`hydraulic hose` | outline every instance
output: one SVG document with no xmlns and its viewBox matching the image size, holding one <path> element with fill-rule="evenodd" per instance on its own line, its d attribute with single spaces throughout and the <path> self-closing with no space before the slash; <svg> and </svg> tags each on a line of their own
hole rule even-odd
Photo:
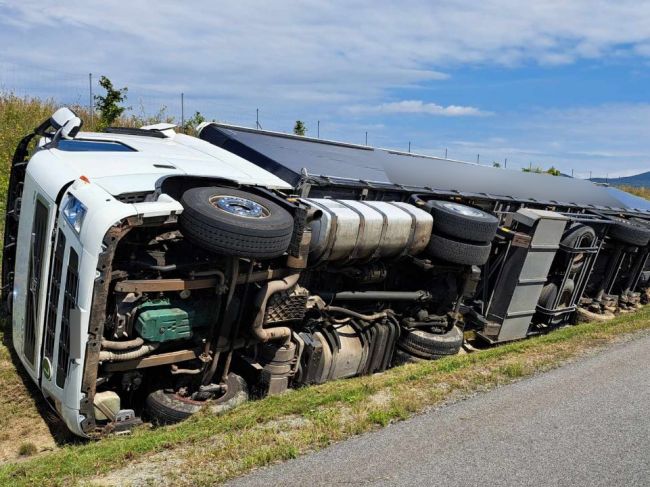
<svg viewBox="0 0 650 487">
<path fill-rule="evenodd" d="M 335 313 L 339 313 L 343 314 L 366 321 L 372 321 L 389 316 L 389 313 L 386 311 L 379 312 L 369 315 L 359 313 L 348 309 L 343 307 L 333 306 L 325 306 L 324 311 Z"/>
</svg>

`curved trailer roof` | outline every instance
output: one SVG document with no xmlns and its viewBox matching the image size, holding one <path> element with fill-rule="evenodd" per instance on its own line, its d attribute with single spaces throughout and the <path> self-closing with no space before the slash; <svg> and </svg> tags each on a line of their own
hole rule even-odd
<svg viewBox="0 0 650 487">
<path fill-rule="evenodd" d="M 298 184 L 306 173 L 311 176 L 321 176 L 418 188 L 423 190 L 450 191 L 462 194 L 479 194 L 495 198 L 596 208 L 596 209 L 650 212 L 650 202 L 621 191 L 596 185 L 589 181 L 565 177 L 551 177 L 547 175 L 495 168 L 459 161 L 343 143 L 216 123 L 209 123 L 200 127 L 199 137 L 234 153 L 273 173 L 294 186 Z"/>
</svg>

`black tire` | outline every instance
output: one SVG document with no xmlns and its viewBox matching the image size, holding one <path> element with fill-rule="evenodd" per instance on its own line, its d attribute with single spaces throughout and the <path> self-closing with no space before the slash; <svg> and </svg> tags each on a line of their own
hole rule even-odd
<svg viewBox="0 0 650 487">
<path fill-rule="evenodd" d="M 491 242 L 495 236 L 499 221 L 495 216 L 475 208 L 453 202 L 445 201 L 428 201 L 427 206 L 432 214 L 434 220 L 433 227 L 436 233 L 452 237 L 459 238 L 466 241 L 479 242 Z"/>
<path fill-rule="evenodd" d="M 538 305 L 543 308 L 551 310 L 555 309 L 553 306 L 559 291 L 557 283 L 547 283 L 542 289 L 542 291 L 538 300 Z M 560 308 L 567 307 L 571 297 L 575 288 L 575 282 L 571 279 L 567 279 L 563 288 L 561 294 L 558 306 Z"/>
<path fill-rule="evenodd" d="M 566 230 L 560 244 L 570 248 L 577 248 L 578 244 L 582 248 L 592 247 L 596 239 L 596 235 L 593 228 L 579 223 L 575 223 Z M 576 254 L 569 272 L 578 272 L 582 267 L 584 263 L 584 253 Z M 563 253 L 562 260 L 565 266 L 568 266 L 572 256 L 569 254 Z"/>
<path fill-rule="evenodd" d="M 181 230 L 188 239 L 207 250 L 226 255 L 266 259 L 280 256 L 287 250 L 292 237 L 294 221 L 289 212 L 270 200 L 248 192 L 220 187 L 201 187 L 190 189 L 183 194 L 181 200 L 184 210 L 179 219 Z M 245 216 L 231 211 L 239 211 L 251 214 Z"/>
<path fill-rule="evenodd" d="M 558 286 L 554 283 L 548 283 L 543 286 L 540 296 L 538 300 L 538 305 L 543 308 L 551 310 L 554 302 L 557 296 L 558 290 Z"/>
<path fill-rule="evenodd" d="M 249 395 L 246 383 L 238 374 L 230 373 L 227 379 L 227 392 L 219 398 L 207 401 L 196 401 L 182 397 L 172 391 L 164 389 L 157 390 L 149 394 L 146 399 L 145 409 L 152 422 L 158 425 L 173 424 L 184 420 L 205 407 L 209 407 L 212 412 L 219 414 L 231 409 L 247 400 Z"/>
<path fill-rule="evenodd" d="M 609 232 L 609 236 L 621 242 L 636 246 L 645 247 L 650 240 L 650 228 L 643 224 L 637 221 L 624 219 L 617 217 L 610 217 L 615 223 L 610 226 Z"/>
<path fill-rule="evenodd" d="M 453 326 L 451 330 L 444 334 L 436 334 L 420 329 L 402 329 L 398 345 L 401 350 L 415 357 L 428 360 L 442 358 L 447 356 L 456 355 L 459 351 L 464 341 L 463 332 L 458 327 Z"/>
<path fill-rule="evenodd" d="M 428 246 L 428 254 L 451 263 L 466 265 L 483 265 L 489 258 L 491 247 L 491 242 L 483 243 L 464 242 L 455 240 L 432 233 Z"/>
<path fill-rule="evenodd" d="M 573 279 L 567 279 L 561 292 L 559 304 L 561 307 L 565 307 L 569 306 L 571 298 L 575 289 L 575 283 Z"/>
<path fill-rule="evenodd" d="M 563 235 L 561 242 L 562 245 L 572 248 L 576 248 L 579 243 L 582 248 L 590 247 L 593 246 L 596 236 L 595 232 L 593 228 L 579 223 L 577 223 L 570 226 L 570 227 Z"/>
</svg>

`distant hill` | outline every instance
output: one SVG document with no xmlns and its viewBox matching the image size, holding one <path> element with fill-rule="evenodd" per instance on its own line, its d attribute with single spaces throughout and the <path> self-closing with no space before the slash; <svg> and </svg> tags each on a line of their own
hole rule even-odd
<svg viewBox="0 0 650 487">
<path fill-rule="evenodd" d="M 650 171 L 631 176 L 616 178 L 611 178 L 607 179 L 603 178 L 592 178 L 591 181 L 599 183 L 608 183 L 613 186 L 620 186 L 645 187 L 650 188 Z"/>
</svg>

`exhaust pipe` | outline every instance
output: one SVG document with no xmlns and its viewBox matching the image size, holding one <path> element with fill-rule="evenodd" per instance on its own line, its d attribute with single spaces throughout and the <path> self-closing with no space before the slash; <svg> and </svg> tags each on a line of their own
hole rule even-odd
<svg viewBox="0 0 650 487">
<path fill-rule="evenodd" d="M 273 340 L 281 340 L 283 344 L 291 340 L 292 330 L 288 327 L 284 327 L 264 328 L 264 322 L 268 300 L 274 293 L 285 291 L 295 286 L 299 279 L 301 271 L 307 267 L 307 259 L 312 236 L 310 224 L 313 219 L 318 217 L 320 210 L 311 210 L 305 220 L 305 228 L 300 243 L 298 257 L 289 255 L 286 266 L 295 272 L 281 279 L 268 282 L 262 287 L 255 299 L 255 308 L 258 310 L 252 325 L 252 334 L 262 342 L 267 342 Z"/>
</svg>

